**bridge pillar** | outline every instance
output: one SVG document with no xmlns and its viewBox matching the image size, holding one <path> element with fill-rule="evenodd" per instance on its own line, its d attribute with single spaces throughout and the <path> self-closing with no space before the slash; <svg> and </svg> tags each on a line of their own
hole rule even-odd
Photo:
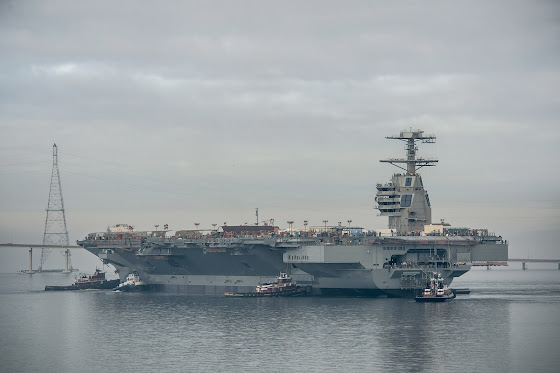
<svg viewBox="0 0 560 373">
<path fill-rule="evenodd" d="M 69 273 L 71 272 L 70 265 L 70 251 L 71 250 L 67 249 L 65 251 L 65 269 L 61 272 L 65 273 Z"/>
<path fill-rule="evenodd" d="M 33 248 L 31 247 L 30 246 L 28 251 L 29 253 L 29 268 L 27 271 L 23 271 L 20 273 L 33 274 L 35 273 L 32 268 L 32 258 Z"/>
<path fill-rule="evenodd" d="M 522 262 L 522 270 L 527 270 L 527 263 L 526 262 Z"/>
</svg>

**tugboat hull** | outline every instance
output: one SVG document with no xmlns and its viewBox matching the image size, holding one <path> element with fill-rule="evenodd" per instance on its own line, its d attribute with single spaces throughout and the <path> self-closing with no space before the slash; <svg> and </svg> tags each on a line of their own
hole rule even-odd
<svg viewBox="0 0 560 373">
<path fill-rule="evenodd" d="M 299 287 L 296 289 L 287 291 L 277 292 L 261 293 L 263 292 L 254 292 L 240 293 L 226 292 L 224 296 L 235 297 L 287 297 L 308 296 L 311 292 L 311 287 L 308 286 L 304 287 Z"/>
<path fill-rule="evenodd" d="M 456 297 L 454 293 L 453 295 L 449 296 L 442 296 L 438 297 L 438 296 L 430 297 L 418 296 L 420 297 L 415 297 L 415 300 L 418 302 L 444 302 L 448 300 L 454 299 Z"/>
<path fill-rule="evenodd" d="M 63 286 L 46 285 L 45 287 L 45 291 L 57 291 L 76 290 L 80 290 L 79 288 L 73 285 Z"/>
<path fill-rule="evenodd" d="M 45 285 L 45 291 L 69 291 L 74 290 L 97 289 L 112 289 L 119 284 L 120 280 L 108 280 L 101 282 L 96 283 L 78 284 L 74 284 L 65 286 Z"/>
<path fill-rule="evenodd" d="M 139 292 L 146 291 L 150 288 L 149 287 L 148 285 L 135 285 L 131 284 L 127 285 L 122 285 L 121 283 L 121 285 L 114 288 L 113 287 L 113 291 L 130 292 Z"/>
</svg>

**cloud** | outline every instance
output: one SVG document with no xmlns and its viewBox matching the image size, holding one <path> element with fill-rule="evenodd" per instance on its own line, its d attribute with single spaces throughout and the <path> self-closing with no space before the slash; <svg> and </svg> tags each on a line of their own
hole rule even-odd
<svg viewBox="0 0 560 373">
<path fill-rule="evenodd" d="M 192 216 L 213 220 L 243 220 L 257 205 L 282 221 L 295 218 L 345 220 L 350 216 L 358 224 L 374 227 L 387 224 L 372 208 L 375 182 L 387 181 L 395 170 L 377 160 L 403 155 L 402 143 L 384 139 L 404 128 L 417 127 L 439 136 L 436 145 L 420 145 L 420 154 L 440 158 L 439 166 L 421 170 L 435 208 L 466 204 L 475 212 L 495 205 L 495 218 L 523 231 L 523 222 L 509 218 L 508 205 L 527 207 L 527 216 L 539 215 L 544 203 L 557 207 L 560 177 L 553 171 L 560 156 L 558 144 L 560 31 L 559 6 L 554 2 L 436 2 L 428 4 L 357 1 L 350 4 L 326 1 L 270 3 L 250 2 L 179 1 L 160 4 L 129 2 L 14 2 L 0 10 L 0 129 L 7 140 L 0 147 L 0 172 L 11 176 L 0 186 L 2 226 L 19 230 L 9 219 L 10 213 L 21 209 L 44 210 L 52 142 L 59 145 L 65 200 L 69 209 L 79 208 L 80 236 L 118 217 L 136 225 L 151 224 L 152 215 L 173 217 L 178 225 Z M 555 212 L 550 213 L 550 220 L 559 223 Z M 95 211 L 96 219 L 89 219 L 87 211 Z"/>
<path fill-rule="evenodd" d="M 49 65 L 31 65 L 30 70 L 32 75 L 36 77 L 82 78 L 95 78 L 104 77 L 106 78 L 115 75 L 115 72 L 112 68 L 98 64 L 65 62 L 64 63 Z"/>
</svg>

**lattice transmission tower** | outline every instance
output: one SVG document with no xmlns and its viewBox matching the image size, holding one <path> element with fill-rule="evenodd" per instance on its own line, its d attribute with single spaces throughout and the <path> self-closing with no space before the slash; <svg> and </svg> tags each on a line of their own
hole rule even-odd
<svg viewBox="0 0 560 373">
<path fill-rule="evenodd" d="M 69 246 L 69 239 L 66 221 L 59 170 L 58 163 L 57 147 L 55 143 L 53 146 L 53 162 L 50 186 L 48 205 L 46 212 L 45 228 L 44 232 L 43 241 L 43 245 L 50 245 Z M 70 272 L 72 269 L 70 261 L 69 249 L 65 249 L 66 260 L 64 272 Z M 39 269 L 40 271 L 49 253 L 48 249 L 43 248 L 41 254 L 41 260 Z"/>
</svg>

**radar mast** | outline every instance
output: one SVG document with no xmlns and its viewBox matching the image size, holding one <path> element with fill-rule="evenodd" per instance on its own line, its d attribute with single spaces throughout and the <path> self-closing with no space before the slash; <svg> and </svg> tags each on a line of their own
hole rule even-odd
<svg viewBox="0 0 560 373">
<path fill-rule="evenodd" d="M 437 159 L 427 158 L 416 158 L 416 153 L 418 149 L 416 145 L 416 141 L 420 141 L 423 143 L 435 143 L 436 135 L 424 135 L 424 131 L 420 130 L 402 130 L 399 135 L 389 136 L 385 138 L 390 139 L 404 140 L 406 143 L 407 158 L 396 158 L 384 160 L 380 160 L 380 162 L 385 162 L 393 165 L 406 171 L 408 175 L 416 175 L 416 171 L 421 168 L 427 166 L 434 166 L 438 161 Z M 399 165 L 400 164 L 406 164 L 406 168 Z"/>
</svg>

